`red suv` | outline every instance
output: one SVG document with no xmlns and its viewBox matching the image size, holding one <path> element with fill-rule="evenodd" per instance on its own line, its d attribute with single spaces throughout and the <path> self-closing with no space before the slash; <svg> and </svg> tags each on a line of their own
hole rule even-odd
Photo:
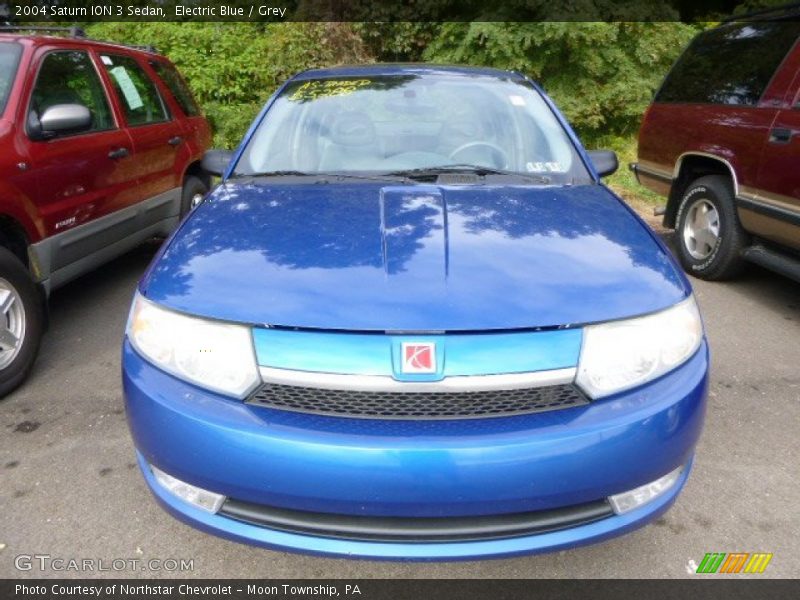
<svg viewBox="0 0 800 600">
<path fill-rule="evenodd" d="M 734 276 L 747 260 L 800 280 L 800 43 L 800 23 L 796 12 L 766 12 L 746 21 L 724 23 L 697 36 L 670 71 L 644 117 L 639 136 L 639 162 L 631 166 L 641 183 L 668 198 L 663 225 L 676 229 L 678 255 L 687 272 L 704 279 L 715 280 Z"/>
<path fill-rule="evenodd" d="M 35 359 L 44 326 L 47 293 L 153 236 L 167 235 L 181 218 L 207 191 L 209 182 L 200 167 L 201 156 L 210 144 L 210 129 L 174 65 L 154 51 L 88 40 L 75 30 L 65 37 L 21 34 L 10 28 L 0 28 L 0 297 L 0 397 L 22 383 Z"/>
</svg>

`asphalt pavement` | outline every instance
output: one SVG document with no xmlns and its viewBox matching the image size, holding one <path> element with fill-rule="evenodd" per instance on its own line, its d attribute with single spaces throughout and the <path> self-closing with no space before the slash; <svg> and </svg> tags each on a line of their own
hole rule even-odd
<svg viewBox="0 0 800 600">
<path fill-rule="evenodd" d="M 135 284 L 158 247 L 154 241 L 55 292 L 51 299 L 51 325 L 32 377 L 22 388 L 0 402 L 0 578 L 105 576 L 170 577 L 370 578 L 417 577 L 477 578 L 590 577 L 668 578 L 689 576 L 706 552 L 770 552 L 775 555 L 762 577 L 800 577 L 800 545 L 797 535 L 800 480 L 797 459 L 800 412 L 800 285 L 754 267 L 737 281 L 711 284 L 693 280 L 706 323 L 713 357 L 709 409 L 691 478 L 672 510 L 652 525 L 602 544 L 562 552 L 512 559 L 449 563 L 408 563 L 331 559 L 270 551 L 226 541 L 194 530 L 163 512 L 151 497 L 134 463 L 134 452 L 125 419 L 120 380 L 120 342 Z M 39 566 L 51 559 L 90 559 L 111 569 L 115 560 L 191 560 L 191 570 L 182 571 L 60 571 Z"/>
</svg>

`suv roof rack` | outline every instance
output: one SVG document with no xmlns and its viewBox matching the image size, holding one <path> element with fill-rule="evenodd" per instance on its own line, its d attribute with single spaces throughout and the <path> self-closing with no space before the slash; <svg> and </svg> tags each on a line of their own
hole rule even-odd
<svg viewBox="0 0 800 600">
<path fill-rule="evenodd" d="M 73 27 L 32 26 L 31 26 L 0 25 L 0 33 L 13 32 L 45 32 L 68 33 L 69 37 L 78 38 L 86 38 L 86 33 L 82 28 L 73 26 Z"/>
<path fill-rule="evenodd" d="M 140 45 L 122 44 L 118 45 L 123 45 L 126 47 L 151 53 L 155 54 L 159 53 L 158 49 L 152 45 Z M 106 42 L 109 43 L 117 44 L 116 42 Z"/>
<path fill-rule="evenodd" d="M 158 49 L 152 45 L 143 45 L 125 44 L 117 42 L 109 42 L 101 40 L 97 40 L 88 37 L 83 29 L 75 26 L 71 27 L 30 26 L 21 26 L 0 24 L 0 33 L 20 32 L 45 33 L 67 33 L 68 37 L 116 45 L 147 52 L 155 54 L 159 54 Z"/>
<path fill-rule="evenodd" d="M 794 2 L 770 8 L 757 10 L 739 15 L 733 15 L 720 21 L 723 23 L 753 19 L 785 19 L 795 17 L 800 19 L 800 2 Z"/>
</svg>

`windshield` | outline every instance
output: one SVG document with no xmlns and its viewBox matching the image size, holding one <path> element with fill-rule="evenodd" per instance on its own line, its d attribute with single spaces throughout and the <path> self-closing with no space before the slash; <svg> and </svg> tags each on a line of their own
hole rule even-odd
<svg viewBox="0 0 800 600">
<path fill-rule="evenodd" d="M 525 81 L 479 76 L 406 73 L 392 76 L 307 80 L 292 82 L 282 91 L 249 141 L 235 169 L 234 175 L 252 175 L 264 173 L 400 173 L 447 167 L 456 169 L 472 167 L 539 176 L 541 181 L 561 184 L 591 181 L 568 136 L 539 93 Z"/>
<path fill-rule="evenodd" d="M 21 45 L 14 43 L 0 42 L 0 116 L 4 112 L 8 97 L 13 84 L 21 51 Z"/>
</svg>

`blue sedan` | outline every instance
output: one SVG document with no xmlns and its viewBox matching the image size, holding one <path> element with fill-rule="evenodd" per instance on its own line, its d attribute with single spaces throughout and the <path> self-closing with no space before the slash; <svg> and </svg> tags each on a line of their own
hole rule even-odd
<svg viewBox="0 0 800 600">
<path fill-rule="evenodd" d="M 687 480 L 705 413 L 709 356 L 702 323 L 689 283 L 659 240 L 600 179 L 618 166 L 613 152 L 587 152 L 544 91 L 520 74 L 484 69 L 415 65 L 381 65 L 306 71 L 290 79 L 271 97 L 234 153 L 210 152 L 204 166 L 223 180 L 167 240 L 138 286 L 123 342 L 123 378 L 128 418 L 142 473 L 155 498 L 173 515 L 196 528 L 234 540 L 266 547 L 337 556 L 427 560 L 509 556 L 561 549 L 607 539 L 644 525 L 667 510 Z"/>
</svg>

